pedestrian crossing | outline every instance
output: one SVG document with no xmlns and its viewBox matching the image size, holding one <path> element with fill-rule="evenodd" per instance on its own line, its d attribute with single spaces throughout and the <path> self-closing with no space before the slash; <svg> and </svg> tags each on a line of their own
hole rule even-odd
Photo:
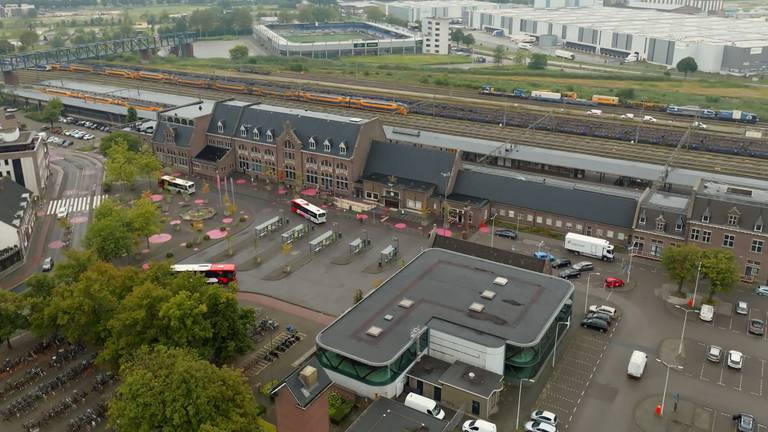
<svg viewBox="0 0 768 432">
<path fill-rule="evenodd" d="M 71 197 L 50 201 L 47 207 L 46 215 L 54 215 L 62 208 L 66 208 L 69 213 L 84 211 L 89 211 L 97 208 L 108 196 L 104 194 L 93 196 L 89 195 L 77 197 Z"/>
</svg>

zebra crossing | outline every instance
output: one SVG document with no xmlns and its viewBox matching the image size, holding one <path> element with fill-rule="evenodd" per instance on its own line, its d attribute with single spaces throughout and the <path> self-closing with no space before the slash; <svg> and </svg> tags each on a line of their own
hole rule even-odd
<svg viewBox="0 0 768 432">
<path fill-rule="evenodd" d="M 89 211 L 97 208 L 108 195 L 102 194 L 93 196 L 89 195 L 77 197 L 64 198 L 56 200 L 50 201 L 47 207 L 46 215 L 55 215 L 60 208 L 66 208 L 69 213 L 84 211 Z"/>
</svg>

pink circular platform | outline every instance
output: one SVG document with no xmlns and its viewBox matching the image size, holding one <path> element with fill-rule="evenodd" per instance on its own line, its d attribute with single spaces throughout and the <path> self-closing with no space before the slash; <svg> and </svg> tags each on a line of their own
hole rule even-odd
<svg viewBox="0 0 768 432">
<path fill-rule="evenodd" d="M 318 190 L 313 188 L 309 188 L 311 189 L 306 189 L 301 191 L 301 194 L 304 195 L 309 196 L 313 196 L 317 195 Z"/>
<path fill-rule="evenodd" d="M 285 195 L 287 192 L 287 190 L 281 187 L 280 187 L 277 192 L 277 193 L 281 195 Z"/>
<path fill-rule="evenodd" d="M 448 237 L 452 237 L 452 233 L 450 230 L 442 228 L 438 228 L 434 231 L 436 231 L 436 234 L 441 236 Z"/>
<path fill-rule="evenodd" d="M 486 226 L 483 226 L 479 228 L 479 231 L 483 233 L 490 233 L 490 228 Z"/>
<path fill-rule="evenodd" d="M 222 223 L 227 224 L 231 224 L 233 222 L 233 218 L 231 217 L 226 217 L 222 219 Z"/>
<path fill-rule="evenodd" d="M 149 263 L 146 263 L 142 264 L 141 268 L 144 270 L 148 270 L 152 267 L 151 266 Z"/>
<path fill-rule="evenodd" d="M 164 243 L 170 240 L 173 237 L 169 234 L 165 233 L 160 233 L 149 237 L 149 243 L 153 244 L 157 244 Z"/>
<path fill-rule="evenodd" d="M 202 199 L 196 199 L 195 198 L 194 203 L 200 205 L 204 204 L 205 201 Z"/>
<path fill-rule="evenodd" d="M 153 202 L 159 202 L 163 200 L 163 195 L 159 194 L 154 194 L 150 195 L 150 197 Z"/>
<path fill-rule="evenodd" d="M 180 220 L 172 220 L 168 223 L 173 226 L 178 225 L 180 225 L 182 221 Z"/>
<path fill-rule="evenodd" d="M 239 179 L 234 182 L 237 184 L 246 184 L 247 182 L 247 180 L 245 179 Z"/>
<path fill-rule="evenodd" d="M 74 216 L 76 217 L 72 217 L 69 219 L 70 223 L 75 224 L 79 224 L 84 223 L 88 221 L 88 217 L 86 216 Z"/>
<path fill-rule="evenodd" d="M 404 223 L 397 223 L 393 226 L 397 229 L 402 230 L 406 228 L 408 226 Z"/>
<path fill-rule="evenodd" d="M 51 249 L 60 249 L 64 246 L 64 242 L 60 241 L 61 240 L 57 240 L 50 243 L 49 242 L 48 248 Z"/>
<path fill-rule="evenodd" d="M 226 236 L 227 235 L 227 231 L 222 231 L 219 229 L 213 229 L 215 230 L 211 230 L 206 233 L 210 238 L 211 239 L 220 239 Z"/>
<path fill-rule="evenodd" d="M 370 217 L 366 214 L 361 214 L 363 213 L 356 215 L 356 219 L 361 220 L 365 220 L 369 218 Z"/>
</svg>

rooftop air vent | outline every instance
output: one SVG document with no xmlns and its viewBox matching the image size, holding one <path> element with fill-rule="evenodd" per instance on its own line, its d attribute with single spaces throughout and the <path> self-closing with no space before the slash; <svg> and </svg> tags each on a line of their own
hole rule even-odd
<svg viewBox="0 0 768 432">
<path fill-rule="evenodd" d="M 414 301 L 407 298 L 403 298 L 398 304 L 399 306 L 407 309 L 411 307 L 414 303 Z"/>
<path fill-rule="evenodd" d="M 481 297 L 485 299 L 492 300 L 496 295 L 497 294 L 493 291 L 489 290 L 485 290 L 481 293 Z"/>
<path fill-rule="evenodd" d="M 383 329 L 379 327 L 375 326 L 371 326 L 367 331 L 366 334 L 370 336 L 375 337 L 379 336 L 382 333 Z"/>
<path fill-rule="evenodd" d="M 352 117 L 354 118 L 349 118 L 349 121 L 352 122 L 358 123 L 363 121 L 364 120 L 360 118 L 356 118 Z"/>
<path fill-rule="evenodd" d="M 390 314 L 388 314 L 384 316 L 384 318 L 386 321 L 390 321 L 393 320 L 394 316 Z"/>
<path fill-rule="evenodd" d="M 478 313 L 483 311 L 485 307 L 483 304 L 475 302 L 474 302 L 469 306 L 469 310 L 474 312 L 478 312 Z"/>
<path fill-rule="evenodd" d="M 497 277 L 496 277 L 493 282 L 495 285 L 504 286 L 508 283 L 508 279 L 503 277 L 499 277 L 501 276 Z"/>
</svg>

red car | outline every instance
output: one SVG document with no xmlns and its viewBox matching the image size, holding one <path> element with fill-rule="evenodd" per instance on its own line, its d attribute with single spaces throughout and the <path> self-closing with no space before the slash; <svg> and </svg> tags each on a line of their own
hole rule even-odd
<svg viewBox="0 0 768 432">
<path fill-rule="evenodd" d="M 604 283 L 604 287 L 607 288 L 619 288 L 624 286 L 625 284 L 624 280 L 614 277 L 609 277 L 605 279 Z"/>
</svg>

